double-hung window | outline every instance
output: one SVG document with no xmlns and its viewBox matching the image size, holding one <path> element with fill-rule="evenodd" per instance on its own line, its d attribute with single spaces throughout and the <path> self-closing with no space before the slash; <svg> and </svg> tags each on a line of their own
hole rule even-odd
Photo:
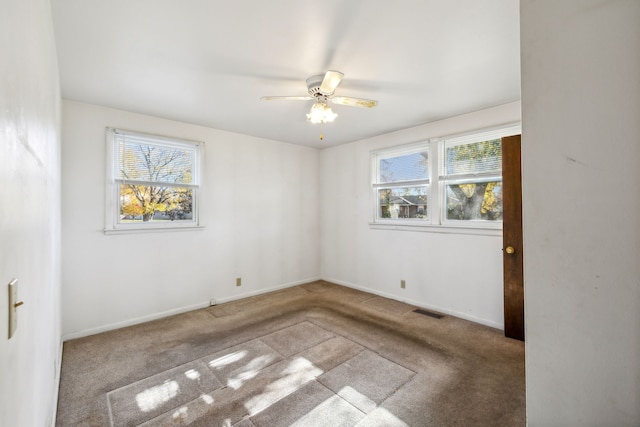
<svg viewBox="0 0 640 427">
<path fill-rule="evenodd" d="M 442 164 L 439 179 L 441 186 L 443 211 L 443 222 L 452 225 L 476 225 L 489 226 L 489 222 L 497 222 L 498 226 L 502 218 L 502 144 L 500 138 L 485 140 L 471 137 L 446 140 L 442 143 Z"/>
<path fill-rule="evenodd" d="M 519 125 L 461 136 L 434 138 L 412 145 L 389 148 L 372 152 L 372 188 L 374 211 L 372 226 L 390 226 L 396 228 L 406 226 L 424 226 L 424 230 L 446 229 L 452 232 L 462 232 L 477 233 L 471 229 L 496 229 L 496 233 L 502 226 L 502 137 L 520 133 Z"/>
<path fill-rule="evenodd" d="M 193 227 L 198 226 L 199 179 L 202 143 L 188 141 L 108 128 L 107 133 L 107 206 L 105 231 L 140 229 L 163 229 Z"/>
<path fill-rule="evenodd" d="M 430 215 L 428 202 L 430 189 L 429 144 L 421 144 L 417 146 L 378 152 L 374 153 L 373 187 L 375 194 L 376 213 L 375 217 L 376 221 L 383 220 L 391 221 L 396 220 L 403 220 L 409 222 L 420 222 L 427 223 L 430 219 Z"/>
</svg>

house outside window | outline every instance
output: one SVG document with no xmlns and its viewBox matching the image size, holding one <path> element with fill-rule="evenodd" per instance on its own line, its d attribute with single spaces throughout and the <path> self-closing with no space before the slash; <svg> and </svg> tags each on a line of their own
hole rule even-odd
<svg viewBox="0 0 640 427">
<path fill-rule="evenodd" d="M 376 220 L 401 220 L 425 222 L 429 222 L 429 208 L 428 204 L 430 185 L 429 145 L 420 144 L 419 146 L 387 150 L 373 153 L 374 171 L 373 182 L 374 196 L 376 207 Z"/>
<path fill-rule="evenodd" d="M 108 161 L 107 170 L 107 193 L 106 232 L 117 230 L 143 230 L 198 227 L 199 180 L 202 143 L 139 133 L 111 128 L 107 128 Z"/>
</svg>

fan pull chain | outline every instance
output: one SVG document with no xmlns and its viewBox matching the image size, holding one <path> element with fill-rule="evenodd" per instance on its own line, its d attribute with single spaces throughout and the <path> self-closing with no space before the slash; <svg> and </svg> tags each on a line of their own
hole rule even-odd
<svg viewBox="0 0 640 427">
<path fill-rule="evenodd" d="M 320 133 L 319 138 L 321 142 L 324 138 L 324 134 L 323 136 L 322 129 L 323 124 L 321 121 L 320 126 Z"/>
</svg>

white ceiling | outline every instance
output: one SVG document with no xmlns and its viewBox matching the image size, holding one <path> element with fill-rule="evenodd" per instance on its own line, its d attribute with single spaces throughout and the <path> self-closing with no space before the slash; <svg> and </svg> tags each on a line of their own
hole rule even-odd
<svg viewBox="0 0 640 427">
<path fill-rule="evenodd" d="M 314 0 L 233 0 L 51 0 L 64 99 L 71 99 L 225 130 L 314 147 L 334 146 L 509 102 L 520 100 L 519 33 L 519 13 L 517 0 Z M 305 79 L 332 69 L 346 74 L 335 94 L 379 100 L 378 107 L 371 109 L 332 105 L 339 118 L 321 128 L 305 120 L 313 101 L 259 101 L 262 95 L 307 95 Z M 318 139 L 322 130 L 324 141 Z"/>
</svg>

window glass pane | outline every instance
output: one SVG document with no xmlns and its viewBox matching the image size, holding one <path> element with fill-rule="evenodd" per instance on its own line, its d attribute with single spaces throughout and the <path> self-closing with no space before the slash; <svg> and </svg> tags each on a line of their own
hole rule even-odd
<svg viewBox="0 0 640 427">
<path fill-rule="evenodd" d="M 502 181 L 493 181 L 446 185 L 446 218 L 450 220 L 502 220 Z"/>
<path fill-rule="evenodd" d="M 448 175 L 481 173 L 486 172 L 500 172 L 502 167 L 502 151 L 500 138 L 495 140 L 485 141 L 468 144 L 451 146 L 447 147 L 445 156 L 446 166 L 446 174 Z"/>
<path fill-rule="evenodd" d="M 120 210 L 119 223 L 136 223 L 166 221 L 193 221 L 193 189 L 187 188 L 155 186 L 148 186 L 121 184 L 119 202 Z"/>
<path fill-rule="evenodd" d="M 428 179 L 428 151 L 425 151 L 392 157 L 383 158 L 379 160 L 379 170 L 378 183 L 386 183 L 403 181 L 420 180 Z"/>
<path fill-rule="evenodd" d="M 195 151 L 186 149 L 125 141 L 119 145 L 119 168 L 118 175 L 120 179 L 124 179 L 187 184 L 193 183 L 193 178 L 195 158 Z"/>
<path fill-rule="evenodd" d="M 379 207 L 378 212 L 379 218 L 388 218 L 392 219 L 403 218 L 427 219 L 427 186 L 416 186 L 410 187 L 387 189 L 379 189 L 378 193 Z"/>
</svg>

